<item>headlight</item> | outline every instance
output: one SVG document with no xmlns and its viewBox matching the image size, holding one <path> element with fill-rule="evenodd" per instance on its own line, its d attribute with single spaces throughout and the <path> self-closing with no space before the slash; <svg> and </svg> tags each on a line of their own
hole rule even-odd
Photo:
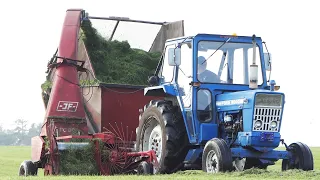
<svg viewBox="0 0 320 180">
<path fill-rule="evenodd" d="M 256 129 L 257 128 L 260 128 L 262 125 L 262 121 L 261 120 L 257 120 L 254 125 Z"/>
<path fill-rule="evenodd" d="M 272 121 L 271 123 L 271 127 L 274 128 L 278 127 L 277 126 L 277 122 L 276 121 Z"/>
</svg>

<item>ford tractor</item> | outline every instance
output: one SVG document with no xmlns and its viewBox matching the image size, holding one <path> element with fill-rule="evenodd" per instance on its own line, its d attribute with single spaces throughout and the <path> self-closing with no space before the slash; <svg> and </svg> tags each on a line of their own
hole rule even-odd
<svg viewBox="0 0 320 180">
<path fill-rule="evenodd" d="M 260 37 L 252 36 L 198 34 L 194 36 L 168 39 L 156 70 L 155 74 L 148 79 L 150 86 L 144 89 L 144 96 L 159 97 L 160 100 L 152 100 L 140 110 L 139 125 L 136 129 L 136 151 L 143 151 L 154 150 L 160 167 L 154 172 L 161 173 L 170 173 L 185 169 L 198 169 L 210 173 L 233 171 L 241 171 L 252 168 L 260 168 L 265 169 L 270 165 L 274 165 L 276 161 L 282 159 L 282 170 L 294 169 L 313 170 L 314 166 L 312 152 L 306 144 L 298 142 L 287 145 L 282 138 L 280 132 L 285 101 L 285 94 L 278 91 L 280 87 L 276 85 L 275 80 L 270 80 L 271 66 L 271 56 L 265 44 Z M 279 146 L 281 142 L 284 146 L 283 151 Z"/>
</svg>

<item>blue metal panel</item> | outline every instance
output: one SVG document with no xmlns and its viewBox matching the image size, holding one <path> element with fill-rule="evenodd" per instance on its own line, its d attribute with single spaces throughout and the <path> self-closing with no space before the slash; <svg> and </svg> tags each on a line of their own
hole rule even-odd
<svg viewBox="0 0 320 180">
<path fill-rule="evenodd" d="M 229 93 L 226 93 L 217 95 L 216 100 L 216 104 L 217 110 L 218 112 L 222 112 L 234 110 L 245 109 L 243 112 L 243 127 L 244 131 L 251 131 L 252 125 L 253 110 L 254 102 L 253 102 L 255 94 L 258 91 L 264 92 L 267 90 L 250 90 L 246 91 L 241 91 Z M 231 101 L 229 100 L 236 100 L 239 99 L 246 99 L 246 104 L 245 102 Z"/>
<path fill-rule="evenodd" d="M 252 131 L 253 121 L 253 117 L 254 111 L 253 106 L 252 108 L 244 110 L 243 113 L 243 131 L 246 132 Z"/>
<path fill-rule="evenodd" d="M 189 164 L 195 163 L 195 162 L 200 156 L 203 150 L 203 149 L 199 147 L 200 148 L 194 149 L 190 149 L 187 154 L 185 158 L 184 163 L 191 163 Z"/>
<path fill-rule="evenodd" d="M 205 141 L 207 141 L 213 138 L 218 137 L 218 125 L 216 124 L 203 123 L 201 124 L 200 125 L 200 133 L 201 131 L 199 138 L 199 142 L 201 143 Z"/>
<path fill-rule="evenodd" d="M 232 156 L 233 157 L 237 157 L 244 158 L 246 157 L 251 158 L 268 159 L 275 160 L 284 159 L 288 159 L 292 156 L 291 152 L 287 151 L 273 150 L 266 152 L 258 152 L 242 148 L 243 147 L 239 147 L 235 148 L 231 148 Z"/>
<path fill-rule="evenodd" d="M 276 132 L 269 133 L 265 132 L 239 132 L 238 135 L 237 144 L 239 144 L 244 147 L 245 146 L 250 146 L 259 150 L 267 151 L 275 148 L 279 146 L 280 142 L 280 137 L 281 139 L 280 133 Z"/>
</svg>

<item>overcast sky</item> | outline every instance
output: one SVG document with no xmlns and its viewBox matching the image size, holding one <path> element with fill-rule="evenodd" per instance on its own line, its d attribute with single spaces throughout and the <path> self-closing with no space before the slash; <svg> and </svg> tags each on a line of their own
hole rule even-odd
<svg viewBox="0 0 320 180">
<path fill-rule="evenodd" d="M 289 142 L 302 141 L 310 145 L 320 145 L 317 133 L 320 124 L 317 115 L 319 98 L 315 80 L 318 75 L 319 58 L 317 54 L 319 48 L 320 34 L 319 21 L 320 11 L 316 1 L 307 0 L 301 1 L 255 1 L 245 0 L 241 1 L 231 0 L 217 1 L 213 0 L 193 1 L 172 1 L 167 0 L 157 1 L 138 0 L 134 1 L 115 1 L 77 0 L 59 1 L 11 0 L 6 2 L 1 1 L 1 18 L 0 37 L 1 66 L 0 75 L 2 84 L 0 90 L 1 97 L 0 120 L 0 125 L 9 128 L 14 124 L 14 120 L 21 118 L 37 123 L 43 121 L 45 111 L 41 97 L 41 84 L 45 79 L 46 64 L 53 54 L 58 45 L 65 12 L 68 8 L 83 8 L 92 16 L 125 16 L 134 19 L 157 21 L 168 21 L 185 20 L 185 29 L 186 35 L 193 35 L 197 33 L 231 34 L 246 35 L 250 36 L 254 34 L 262 37 L 273 57 L 273 68 L 272 77 L 286 94 L 286 102 L 281 133 L 283 138 Z M 143 38 L 143 34 L 148 35 L 148 30 L 135 37 Z"/>
</svg>

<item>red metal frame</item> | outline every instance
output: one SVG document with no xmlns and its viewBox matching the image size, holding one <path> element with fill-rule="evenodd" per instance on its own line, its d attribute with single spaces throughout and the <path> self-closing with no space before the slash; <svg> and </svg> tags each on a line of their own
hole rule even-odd
<svg viewBox="0 0 320 180">
<path fill-rule="evenodd" d="M 163 99 L 163 97 L 144 96 L 144 86 L 139 86 L 115 85 L 101 84 L 101 100 L 102 104 L 101 109 L 101 119 L 103 120 L 101 123 L 101 129 L 103 130 L 104 128 L 111 129 L 110 124 L 113 125 L 116 123 L 120 124 L 119 122 L 123 123 L 124 130 L 130 134 L 130 140 L 135 142 L 136 138 L 136 128 L 139 124 L 139 116 L 140 114 L 139 109 L 144 107 L 144 105 L 149 103 L 151 99 L 152 100 Z"/>
<path fill-rule="evenodd" d="M 111 175 L 115 174 L 110 167 L 110 163 L 119 164 L 123 164 L 123 171 L 131 171 L 137 168 L 138 164 L 142 161 L 146 161 L 148 163 L 152 164 L 154 168 L 158 168 L 159 166 L 155 153 L 153 150 L 141 152 L 133 152 L 129 149 L 123 150 L 115 149 L 111 151 L 110 162 L 104 163 L 102 161 L 102 156 L 99 142 L 95 140 L 95 160 L 97 163 L 101 175 Z M 51 161 L 45 165 L 45 175 L 55 175 L 59 174 L 59 163 L 60 163 L 59 159 L 57 143 L 59 141 L 67 142 L 72 139 L 88 139 L 94 141 L 94 139 L 99 139 L 107 146 L 115 146 L 118 142 L 116 136 L 112 133 L 98 133 L 93 135 L 75 136 L 70 135 L 68 136 L 64 136 L 55 138 L 54 135 L 51 139 L 50 146 L 50 150 L 49 154 Z"/>
</svg>

